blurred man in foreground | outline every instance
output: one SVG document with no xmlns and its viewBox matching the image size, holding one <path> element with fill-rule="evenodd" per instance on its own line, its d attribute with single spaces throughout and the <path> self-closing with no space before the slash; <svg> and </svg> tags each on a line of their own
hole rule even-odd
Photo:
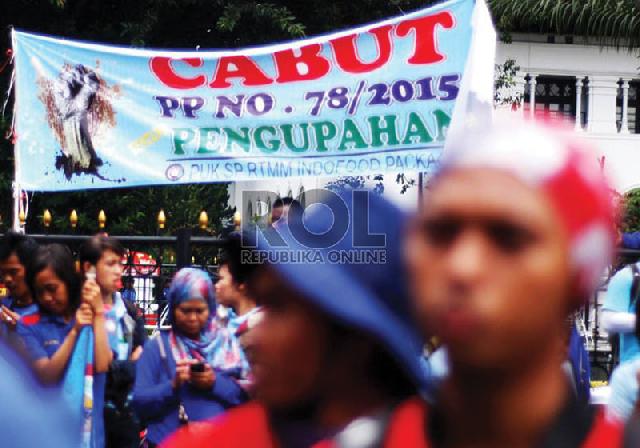
<svg viewBox="0 0 640 448">
<path fill-rule="evenodd" d="M 566 323 L 568 315 L 590 297 L 610 258 L 614 241 L 613 208 L 595 156 L 582 151 L 581 144 L 555 131 L 513 123 L 464 138 L 444 159 L 443 168 L 434 180 L 424 206 L 407 245 L 417 309 L 424 331 L 437 334 L 447 349 L 451 368 L 433 408 L 429 410 L 425 431 L 432 447 L 623 447 L 621 424 L 608 421 L 585 403 L 575 399 L 561 365 L 566 354 Z"/>
</svg>

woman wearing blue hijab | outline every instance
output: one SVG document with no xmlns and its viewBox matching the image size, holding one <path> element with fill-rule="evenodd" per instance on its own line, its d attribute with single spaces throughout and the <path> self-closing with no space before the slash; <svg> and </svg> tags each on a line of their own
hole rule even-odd
<svg viewBox="0 0 640 448">
<path fill-rule="evenodd" d="M 213 284 L 207 273 L 198 269 L 184 268 L 177 273 L 168 292 L 170 330 L 161 332 L 147 342 L 138 364 L 133 396 L 133 403 L 140 416 L 148 425 L 148 442 L 153 446 L 160 443 L 181 425 L 190 422 L 208 419 L 246 400 L 246 395 L 236 376 L 241 370 L 242 359 L 238 342 L 222 328 L 218 327 L 214 319 L 216 306 Z"/>
</svg>

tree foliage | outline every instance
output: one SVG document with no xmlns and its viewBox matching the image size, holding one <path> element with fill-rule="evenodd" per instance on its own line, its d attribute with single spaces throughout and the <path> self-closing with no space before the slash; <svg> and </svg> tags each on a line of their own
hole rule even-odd
<svg viewBox="0 0 640 448">
<path fill-rule="evenodd" d="M 622 221 L 622 231 L 627 232 L 635 232 L 640 231 L 640 189 L 634 189 L 623 196 L 623 209 L 624 215 Z"/>
<path fill-rule="evenodd" d="M 616 46 L 638 47 L 640 43 L 640 8 L 635 0 L 487 0 L 493 14 L 497 27 L 504 32 L 517 32 L 551 33 L 563 35 L 573 35 L 590 37 L 602 43 L 611 42 Z"/>
</svg>

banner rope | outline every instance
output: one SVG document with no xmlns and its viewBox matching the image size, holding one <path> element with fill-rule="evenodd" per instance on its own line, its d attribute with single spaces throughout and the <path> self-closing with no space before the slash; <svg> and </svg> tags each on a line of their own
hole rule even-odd
<svg viewBox="0 0 640 448">
<path fill-rule="evenodd" d="M 13 67 L 11 74 L 9 86 L 3 104 L 1 113 L 3 118 L 5 116 L 6 108 L 9 102 L 13 89 L 15 82 L 16 77 L 15 66 L 13 65 L 13 61 L 15 56 L 12 49 L 7 49 L 5 53 L 8 56 L 0 68 L 0 72 L 1 74 L 10 63 Z M 5 138 L 8 139 L 13 135 L 13 128 L 15 120 L 15 115 L 12 119 L 12 124 L 10 129 Z"/>
</svg>

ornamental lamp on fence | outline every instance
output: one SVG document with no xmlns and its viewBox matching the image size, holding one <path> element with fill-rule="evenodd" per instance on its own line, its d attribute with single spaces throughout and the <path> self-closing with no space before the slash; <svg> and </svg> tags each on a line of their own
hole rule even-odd
<svg viewBox="0 0 640 448">
<path fill-rule="evenodd" d="M 51 224 L 52 220 L 52 216 L 49 210 L 47 209 L 46 208 L 43 214 L 43 223 L 45 228 L 49 228 Z"/>
<path fill-rule="evenodd" d="M 158 214 L 157 219 L 158 228 L 160 229 L 164 229 L 165 227 L 166 219 L 165 214 L 163 209 L 162 208 Z"/>
<path fill-rule="evenodd" d="M 19 220 L 20 227 L 22 228 L 25 226 L 26 220 L 26 216 L 24 210 L 21 209 L 18 216 Z"/>
<path fill-rule="evenodd" d="M 199 217 L 199 225 L 200 229 L 204 230 L 208 227 L 209 221 L 208 215 L 206 211 L 203 210 L 200 214 Z"/>
<path fill-rule="evenodd" d="M 100 210 L 98 217 L 98 221 L 99 227 L 100 229 L 104 229 L 106 222 L 106 215 L 104 211 L 105 210 Z"/>
<path fill-rule="evenodd" d="M 69 219 L 72 229 L 74 229 L 77 227 L 78 221 L 78 217 L 77 213 L 75 209 L 73 209 L 70 214 Z"/>
<path fill-rule="evenodd" d="M 238 231 L 240 230 L 241 222 L 241 215 L 240 211 L 236 211 L 234 214 L 233 219 L 235 230 Z"/>
</svg>

